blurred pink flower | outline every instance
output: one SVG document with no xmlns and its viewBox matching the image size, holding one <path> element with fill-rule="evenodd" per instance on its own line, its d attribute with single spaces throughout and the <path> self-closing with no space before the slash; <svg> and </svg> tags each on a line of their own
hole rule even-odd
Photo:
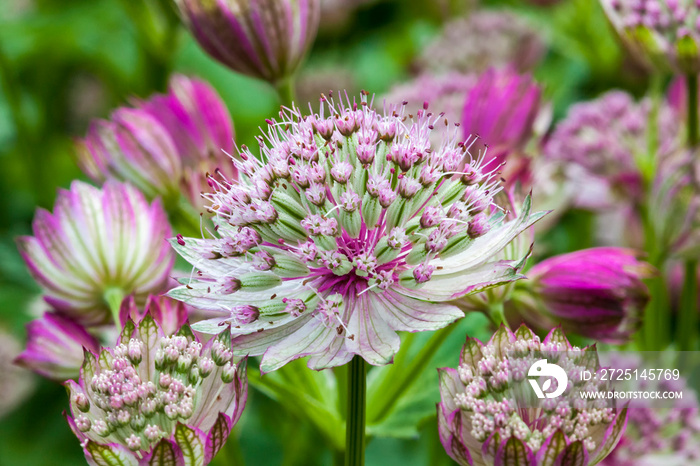
<svg viewBox="0 0 700 466">
<path fill-rule="evenodd" d="M 319 0 L 226 0 L 215 2 L 203 0 L 176 0 L 183 20 L 201 47 L 211 56 L 234 71 L 276 84 L 287 79 L 294 74 L 317 35 L 321 8 Z"/>
<path fill-rule="evenodd" d="M 78 377 L 80 368 L 83 360 L 84 348 L 94 352 L 99 351 L 99 343 L 96 338 L 85 330 L 82 326 L 67 318 L 52 312 L 46 312 L 43 317 L 31 321 L 27 326 L 27 348 L 14 360 L 17 364 L 50 379 L 61 381 Z"/>
<path fill-rule="evenodd" d="M 229 157 L 234 154 L 234 131 L 228 110 L 214 89 L 201 81 L 177 75 L 172 78 L 168 94 L 156 95 L 145 101 L 135 101 L 135 108 L 122 107 L 116 110 L 109 121 L 100 120 L 93 123 L 85 139 L 78 143 L 79 164 L 88 176 L 97 181 L 112 179 L 127 181 L 135 185 L 150 198 L 161 196 L 169 209 L 175 205 L 182 194 L 197 208 L 202 203 L 201 192 L 207 190 L 207 173 L 214 174 L 220 173 L 228 179 L 235 179 L 235 168 Z"/>
<path fill-rule="evenodd" d="M 511 68 L 498 70 L 491 68 L 481 75 L 476 83 L 468 92 L 462 114 L 461 125 L 465 138 L 473 134 L 479 138 L 471 150 L 485 152 L 485 157 L 489 167 L 494 168 L 504 163 L 510 154 L 523 150 L 533 133 L 533 126 L 540 110 L 541 90 L 529 74 L 519 74 Z"/>
<path fill-rule="evenodd" d="M 649 299 L 649 292 L 643 280 L 654 275 L 654 269 L 646 263 L 639 260 L 636 252 L 628 249 L 610 248 L 593 248 L 556 256 L 538 263 L 527 272 L 528 279 L 520 284 L 530 292 L 529 299 L 522 297 L 517 306 L 525 316 L 525 320 L 546 329 L 560 324 L 567 331 L 605 342 L 620 343 L 627 341 L 637 329 L 641 321 L 641 315 Z"/>
</svg>

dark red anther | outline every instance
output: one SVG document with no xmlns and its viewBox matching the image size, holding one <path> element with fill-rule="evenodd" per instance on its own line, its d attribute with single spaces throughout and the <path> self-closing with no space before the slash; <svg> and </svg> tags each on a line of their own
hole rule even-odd
<svg viewBox="0 0 700 466">
<path fill-rule="evenodd" d="M 180 246 L 185 246 L 186 244 L 182 235 L 180 234 L 178 234 L 177 237 L 177 241 Z"/>
</svg>

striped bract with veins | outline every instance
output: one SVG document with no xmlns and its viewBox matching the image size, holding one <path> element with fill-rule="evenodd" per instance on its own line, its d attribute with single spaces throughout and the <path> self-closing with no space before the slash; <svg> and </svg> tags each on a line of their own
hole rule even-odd
<svg viewBox="0 0 700 466">
<path fill-rule="evenodd" d="M 413 332 L 443 328 L 464 314 L 450 302 L 460 297 L 518 279 L 521 261 L 496 260 L 495 255 L 517 235 L 545 214 L 531 214 L 529 198 L 517 219 L 507 220 L 492 198 L 500 188 L 496 174 L 482 169 L 483 156 L 471 157 L 468 142 L 457 141 L 459 130 L 425 108 L 410 116 L 402 106 L 377 112 L 364 94 L 359 101 L 334 102 L 324 97 L 319 114 L 305 116 L 296 109 L 284 109 L 278 121 L 269 120 L 266 134 L 259 138 L 261 158 L 243 146 L 238 164 L 239 179 L 231 184 L 219 184 L 210 198 L 217 236 L 211 239 L 173 238 L 173 246 L 197 271 L 169 294 L 196 307 L 220 313 L 218 317 L 193 325 L 196 330 L 215 334 L 231 323 L 234 348 L 240 354 L 263 355 L 262 371 L 271 371 L 298 357 L 310 356 L 308 367 L 319 369 L 346 364 L 356 353 L 375 366 L 391 362 L 400 342 L 396 330 Z M 430 142 L 434 130 L 444 135 L 439 145 Z"/>
</svg>

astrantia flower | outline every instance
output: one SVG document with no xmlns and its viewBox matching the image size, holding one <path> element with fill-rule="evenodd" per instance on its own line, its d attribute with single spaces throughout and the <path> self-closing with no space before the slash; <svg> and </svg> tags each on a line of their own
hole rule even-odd
<svg viewBox="0 0 700 466">
<path fill-rule="evenodd" d="M 240 354 L 263 355 L 262 370 L 271 371 L 294 359 L 310 355 L 309 366 L 316 369 L 346 364 L 355 353 L 374 365 L 390 363 L 399 346 L 398 329 L 412 332 L 442 328 L 463 314 L 449 302 L 464 295 L 520 278 L 514 269 L 515 261 L 494 261 L 494 256 L 523 230 L 545 214 L 531 214 L 529 198 L 517 219 L 507 222 L 493 207 L 492 198 L 499 189 L 493 175 L 482 170 L 479 160 L 471 160 L 464 143 L 455 143 L 456 131 L 440 145 L 432 145 L 430 137 L 434 125 L 443 124 L 443 118 L 421 110 L 412 118 L 405 118 L 401 109 L 381 115 L 363 99 L 360 105 L 347 106 L 330 104 L 317 115 L 305 117 L 295 110 L 282 112 L 282 122 L 271 121 L 266 139 L 260 139 L 263 163 L 244 149 L 238 182 L 224 185 L 211 196 L 218 230 L 218 238 L 172 240 L 175 249 L 199 270 L 192 280 L 169 294 L 198 308 L 218 312 L 221 318 L 195 324 L 197 330 L 215 333 L 230 321 L 234 335 L 234 350 Z"/>
<path fill-rule="evenodd" d="M 700 73 L 700 9 L 697 0 L 600 0 L 610 21 L 631 50 L 641 57 L 646 58 L 656 66 L 664 69 L 671 68 L 682 73 Z"/>
<path fill-rule="evenodd" d="M 110 121 L 101 120 L 92 124 L 86 138 L 78 145 L 80 166 L 88 176 L 99 182 L 109 179 L 128 181 L 136 186 L 150 198 L 161 196 L 168 206 L 176 203 L 182 193 L 197 207 L 201 202 L 201 191 L 208 189 L 206 174 L 223 170 L 222 175 L 228 178 L 235 177 L 235 169 L 230 162 L 230 156 L 233 152 L 233 126 L 227 109 L 215 90 L 203 82 L 178 75 L 172 78 L 169 93 L 155 96 L 146 101 L 137 101 L 135 108 L 120 108 L 114 112 Z"/>
<path fill-rule="evenodd" d="M 137 326 L 129 319 L 115 347 L 103 349 L 99 356 L 86 350 L 79 383 L 70 380 L 66 383 L 70 396 L 69 424 L 79 439 L 89 464 L 120 465 L 137 465 L 168 464 L 199 466 L 208 464 L 224 444 L 232 428 L 242 413 L 247 398 L 247 386 L 244 361 L 236 362 L 231 353 L 229 331 L 202 344 L 186 324 L 175 336 L 166 336 L 149 313 Z"/>
<path fill-rule="evenodd" d="M 553 257 L 536 264 L 527 274 L 529 280 L 522 282 L 521 288 L 528 297 L 521 295 L 518 307 L 522 311 L 527 310 L 526 321 L 537 323 L 543 328 L 550 328 L 559 323 L 567 331 L 605 342 L 623 342 L 629 339 L 639 326 L 642 313 L 649 299 L 648 289 L 642 280 L 654 276 L 651 266 L 639 260 L 636 252 L 628 249 L 611 247 L 587 249 Z"/>
<path fill-rule="evenodd" d="M 33 224 L 34 236 L 18 237 L 18 247 L 32 275 L 45 291 L 45 300 L 58 312 L 85 326 L 104 324 L 111 321 L 109 301 L 133 294 L 139 303 L 144 302 L 148 294 L 162 292 L 175 259 L 165 239 L 172 234 L 159 200 L 149 204 L 141 193 L 130 185 L 107 181 L 102 190 L 75 180 L 68 191 L 59 191 L 53 213 L 41 209 L 37 210 Z"/>
<path fill-rule="evenodd" d="M 544 45 L 536 30 L 532 29 L 524 20 L 516 15 L 503 11 L 490 11 L 486 10 L 471 14 L 467 17 L 455 19 L 446 24 L 442 33 L 422 52 L 419 63 L 424 70 L 432 72 L 443 72 L 456 71 L 464 73 L 480 73 L 491 67 L 501 67 L 514 64 L 517 69 L 523 71 L 533 68 L 541 58 L 545 49 Z"/>
<path fill-rule="evenodd" d="M 683 398 L 664 400 L 636 399 L 630 400 L 627 427 L 619 443 L 609 456 L 604 459 L 601 466 L 680 466 L 700 463 L 700 409 L 695 392 L 688 384 L 686 379 L 681 376 L 678 380 L 650 379 L 619 383 L 619 391 L 643 389 L 647 393 L 662 392 L 682 392 Z M 614 355 L 615 369 L 620 369 L 640 372 L 650 366 L 644 364 L 641 359 L 628 354 Z"/>
<path fill-rule="evenodd" d="M 540 108 L 541 90 L 529 75 L 521 75 L 508 68 L 502 70 L 490 69 L 481 75 L 476 83 L 468 93 L 463 110 L 461 122 L 465 136 L 475 134 L 479 136 L 475 150 L 488 147 L 486 156 L 492 167 L 502 164 L 510 153 L 523 149 L 533 133 L 533 127 Z"/>
<path fill-rule="evenodd" d="M 276 84 L 288 78 L 296 71 L 317 33 L 320 13 L 320 0 L 176 0 L 184 21 L 201 47 L 215 59 L 235 71 Z"/>
<path fill-rule="evenodd" d="M 569 178 L 578 188 L 577 202 L 580 206 L 596 208 L 609 205 L 617 199 L 639 200 L 642 188 L 642 176 L 639 159 L 648 152 L 649 115 L 651 104 L 648 99 L 636 104 L 630 95 L 620 91 L 611 91 L 593 101 L 576 104 L 571 107 L 565 120 L 559 123 L 544 148 L 544 156 L 552 161 L 563 162 L 568 166 Z M 680 142 L 677 119 L 668 105 L 662 105 L 659 111 L 657 126 L 658 142 L 657 158 L 665 158 L 677 148 Z"/>
<path fill-rule="evenodd" d="M 83 361 L 83 348 L 96 352 L 99 348 L 99 344 L 96 338 L 85 330 L 82 326 L 67 318 L 52 312 L 46 312 L 43 317 L 31 321 L 27 326 L 27 347 L 17 358 L 15 362 L 45 377 L 61 381 L 77 377 Z"/>
<path fill-rule="evenodd" d="M 502 325 L 487 344 L 482 344 L 479 340 L 468 338 L 460 356 L 460 363 L 457 369 L 447 368 L 439 370 L 441 401 L 438 405 L 438 422 L 441 441 L 448 454 L 460 465 L 513 466 L 555 465 L 566 466 L 587 466 L 599 463 L 616 445 L 625 428 L 627 408 L 620 410 L 607 400 L 587 400 L 579 395 L 580 390 L 594 391 L 604 387 L 606 382 L 592 381 L 582 382 L 581 371 L 596 372 L 599 366 L 594 347 L 583 349 L 572 347 L 560 329 L 553 329 L 542 342 L 531 330 L 522 325 L 515 334 Z M 537 398 L 528 378 L 543 361 L 557 363 L 568 378 L 568 385 L 557 398 Z M 557 379 L 550 377 L 539 377 L 540 390 L 547 393 L 558 391 Z"/>
</svg>

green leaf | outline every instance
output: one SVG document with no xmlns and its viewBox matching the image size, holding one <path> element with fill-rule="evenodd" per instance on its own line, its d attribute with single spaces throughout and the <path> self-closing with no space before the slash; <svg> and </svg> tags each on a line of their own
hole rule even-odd
<svg viewBox="0 0 700 466">
<path fill-rule="evenodd" d="M 336 381 L 332 371 L 323 371 L 317 372 L 308 369 L 300 359 L 287 364 L 278 370 L 261 377 L 259 371 L 249 368 L 248 373 L 248 381 L 250 385 L 278 402 L 291 412 L 310 421 L 336 450 L 343 450 L 345 441 L 345 424 L 341 417 L 338 407 Z"/>
</svg>

